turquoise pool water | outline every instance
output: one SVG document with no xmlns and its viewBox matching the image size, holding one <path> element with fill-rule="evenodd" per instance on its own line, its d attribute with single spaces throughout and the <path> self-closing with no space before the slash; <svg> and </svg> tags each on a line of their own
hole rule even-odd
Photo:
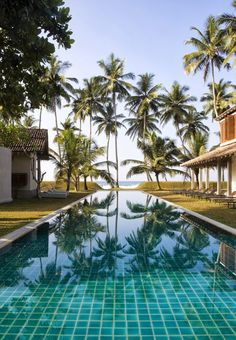
<svg viewBox="0 0 236 340">
<path fill-rule="evenodd" d="M 65 213 L 46 224 L 37 232 L 14 243 L 12 247 L 1 252 L 0 257 L 0 339 L 171 339 L 236 339 L 236 241 L 232 236 L 224 235 L 196 220 L 191 223 L 186 215 L 156 198 L 132 191 L 113 193 L 101 192 L 89 197 Z"/>
</svg>

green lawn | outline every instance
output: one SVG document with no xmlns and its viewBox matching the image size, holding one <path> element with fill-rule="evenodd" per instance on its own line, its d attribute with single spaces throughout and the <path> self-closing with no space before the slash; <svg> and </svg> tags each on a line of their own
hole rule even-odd
<svg viewBox="0 0 236 340">
<path fill-rule="evenodd" d="M 217 203 L 211 202 L 204 200 L 200 200 L 196 198 L 193 198 L 182 195 L 175 194 L 169 191 L 154 191 L 148 190 L 148 192 L 154 195 L 162 198 L 188 209 L 203 215 L 232 227 L 236 228 L 236 209 L 229 209 L 226 207 Z"/>
<path fill-rule="evenodd" d="M 85 196 L 93 191 L 71 193 L 66 199 L 58 199 L 46 198 L 39 200 L 35 198 L 29 199 L 17 199 L 10 203 L 2 204 L 0 206 L 0 236 L 4 235 L 15 230 L 20 227 L 35 220 L 47 215 L 52 212 L 65 206 Z"/>
</svg>

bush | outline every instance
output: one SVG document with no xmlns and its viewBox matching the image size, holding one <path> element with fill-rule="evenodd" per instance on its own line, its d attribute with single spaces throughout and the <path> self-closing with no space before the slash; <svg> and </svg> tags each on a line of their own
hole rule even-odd
<svg viewBox="0 0 236 340">
<path fill-rule="evenodd" d="M 54 188 L 57 190 L 60 190 L 65 191 L 66 189 L 66 184 L 63 180 L 62 180 L 55 181 L 44 181 L 41 186 L 41 190 L 44 191 Z M 93 190 L 93 191 L 103 189 L 95 182 L 87 182 L 88 188 L 88 190 Z M 82 181 L 80 184 L 80 191 L 83 191 L 84 189 L 84 184 Z M 75 188 L 72 183 L 71 186 L 71 191 L 75 191 Z"/>
</svg>

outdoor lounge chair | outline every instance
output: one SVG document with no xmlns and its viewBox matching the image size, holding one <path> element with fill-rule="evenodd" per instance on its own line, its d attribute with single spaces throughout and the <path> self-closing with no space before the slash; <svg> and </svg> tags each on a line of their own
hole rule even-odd
<svg viewBox="0 0 236 340">
<path fill-rule="evenodd" d="M 51 190 L 45 191 L 40 193 L 40 197 L 43 198 L 64 198 L 68 197 L 69 193 L 70 192 L 64 191 L 66 192 L 62 191 L 60 191 L 53 189 L 49 189 Z"/>
</svg>

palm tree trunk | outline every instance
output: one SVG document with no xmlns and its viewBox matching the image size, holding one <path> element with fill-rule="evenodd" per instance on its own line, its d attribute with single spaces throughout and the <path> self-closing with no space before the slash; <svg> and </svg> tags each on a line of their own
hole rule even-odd
<svg viewBox="0 0 236 340">
<path fill-rule="evenodd" d="M 107 161 L 107 170 L 110 175 L 109 165 L 108 161 L 109 163 L 109 149 L 110 137 L 110 133 L 107 137 L 107 151 L 106 155 Z"/>
<path fill-rule="evenodd" d="M 57 113 L 56 104 L 56 98 L 54 101 L 54 113 L 55 117 L 56 133 L 57 137 L 59 136 L 59 132 L 58 121 Z M 58 144 L 58 148 L 60 163 L 61 161 L 61 150 L 60 145 L 61 144 L 57 143 Z"/>
<path fill-rule="evenodd" d="M 80 117 L 79 124 L 79 135 L 83 134 L 82 133 L 82 120 Z"/>
<path fill-rule="evenodd" d="M 195 169 L 194 171 L 196 179 L 197 185 L 198 190 L 199 188 L 199 169 Z"/>
<path fill-rule="evenodd" d="M 90 125 L 89 140 L 90 140 L 89 151 L 91 150 L 92 136 L 92 111 L 90 114 Z M 93 182 L 93 179 L 91 175 L 90 178 L 91 182 Z"/>
<path fill-rule="evenodd" d="M 119 168 L 118 151 L 118 139 L 117 122 L 116 104 L 116 94 L 113 90 L 113 99 L 112 97 L 113 105 L 113 110 L 115 118 L 115 147 L 116 165 L 117 169 L 116 170 L 116 187 L 119 188 Z"/>
<path fill-rule="evenodd" d="M 84 177 L 84 190 L 88 190 L 87 182 L 87 178 L 85 175 Z"/>
<path fill-rule="evenodd" d="M 212 78 L 212 87 L 213 101 L 213 105 L 216 118 L 217 116 L 218 118 L 218 115 L 216 103 L 215 85 L 215 81 L 214 66 L 213 60 L 211 60 L 211 64 Z"/>
<path fill-rule="evenodd" d="M 158 173 L 155 173 L 156 180 L 158 185 L 159 190 L 162 190 L 159 179 L 159 177 Z"/>
<path fill-rule="evenodd" d="M 184 144 L 184 141 L 180 132 L 179 122 L 178 124 L 177 122 L 176 127 L 177 133 L 180 139 L 183 150 L 184 155 L 185 154 L 185 150 L 186 152 L 187 150 Z"/>
<path fill-rule="evenodd" d="M 145 111 L 143 118 L 144 118 L 143 121 L 143 143 L 145 143 L 146 139 L 146 113 Z M 147 172 L 146 171 L 147 181 L 150 181 L 151 177 L 150 179 L 150 174 Z M 146 163 L 146 155 L 144 152 L 144 163 Z"/>
<path fill-rule="evenodd" d="M 42 106 L 40 107 L 39 120 L 39 129 L 41 129 L 42 117 Z"/>
</svg>

